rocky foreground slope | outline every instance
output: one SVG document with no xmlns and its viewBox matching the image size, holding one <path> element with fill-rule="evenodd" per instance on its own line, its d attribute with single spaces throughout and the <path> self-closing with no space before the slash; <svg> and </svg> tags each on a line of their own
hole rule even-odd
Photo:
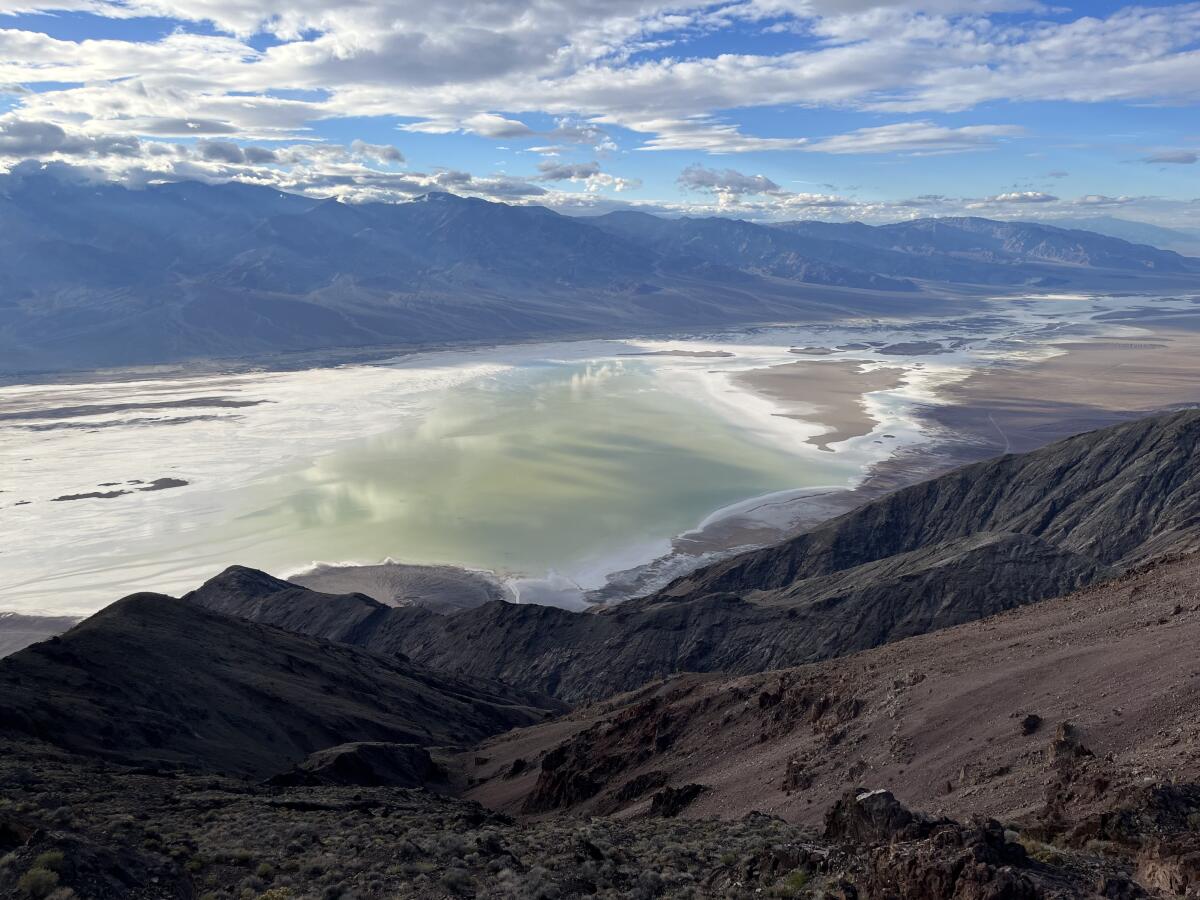
<svg viewBox="0 0 1200 900">
<path fill-rule="evenodd" d="M 485 743 L 460 757 L 464 770 L 431 793 L 361 777 L 303 779 L 315 766 L 267 782 L 191 773 L 167 766 L 133 768 L 24 737 L 0 742 L 0 895 L 20 897 L 155 898 L 322 898 L 801 898 L 941 900 L 1191 897 L 1200 889 L 1200 743 L 1193 653 L 1200 628 L 1200 559 L 1193 557 L 1134 574 L 1120 582 L 838 660 L 750 677 L 686 676 Z M 106 662 L 153 683 L 159 675 L 136 655 Z M 68 706 L 59 710 L 62 726 L 91 724 Z M 470 777 L 468 800 L 443 795 Z"/>
<path fill-rule="evenodd" d="M 248 569 L 234 567 L 187 596 L 190 601 L 209 608 L 389 654 L 401 654 L 439 670 L 499 680 L 574 702 L 608 696 L 679 671 L 753 673 L 833 657 L 981 618 L 1114 577 L 1147 560 L 1200 547 L 1200 411 L 1193 410 L 1147 418 L 1071 438 L 1031 453 L 999 457 L 892 493 L 784 543 L 720 562 L 676 581 L 658 594 L 591 614 L 495 601 L 450 617 L 415 608 L 391 609 L 361 595 L 321 595 Z"/>
<path fill-rule="evenodd" d="M 1042 862 L 996 822 L 961 824 L 912 814 L 889 795 L 849 792 L 824 829 L 808 829 L 757 813 L 740 821 L 568 819 L 521 823 L 467 801 L 395 787 L 272 788 L 217 777 L 165 777 L 28 748 L 0 744 L 0 787 L 10 804 L 0 809 L 0 896 L 164 900 L 254 898 L 420 900 L 571 898 L 723 898 L 905 898 L 909 900 L 1027 900 L 1092 896 L 1141 897 L 1127 862 L 1065 849 L 1049 862 Z"/>
</svg>

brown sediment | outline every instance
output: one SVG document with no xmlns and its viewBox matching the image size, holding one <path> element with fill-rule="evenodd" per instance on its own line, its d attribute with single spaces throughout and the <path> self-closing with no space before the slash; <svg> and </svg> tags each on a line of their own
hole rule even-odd
<svg viewBox="0 0 1200 900">
<path fill-rule="evenodd" d="M 1036 363 L 1009 362 L 983 369 L 940 392 L 946 404 L 925 409 L 924 416 L 982 446 L 986 453 L 1027 451 L 1068 435 L 1094 429 L 1158 411 L 1200 403 L 1200 331 L 1161 327 L 1148 323 L 1147 334 L 1134 337 L 1096 337 L 1085 342 L 1056 345 L 1065 353 Z"/>
<path fill-rule="evenodd" d="M 741 373 L 734 377 L 737 383 L 780 404 L 783 410 L 780 415 L 798 418 L 824 425 L 828 430 L 807 440 L 823 450 L 831 450 L 830 445 L 870 433 L 877 423 L 868 413 L 863 396 L 870 392 L 893 389 L 902 383 L 906 371 L 902 368 L 878 368 L 864 371 L 862 362 L 849 360 L 794 362 Z"/>
</svg>

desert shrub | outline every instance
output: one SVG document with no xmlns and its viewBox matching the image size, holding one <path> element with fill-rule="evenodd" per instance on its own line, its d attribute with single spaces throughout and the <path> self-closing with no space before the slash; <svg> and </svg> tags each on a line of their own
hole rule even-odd
<svg viewBox="0 0 1200 900">
<path fill-rule="evenodd" d="M 62 872 L 65 860 L 63 852 L 58 850 L 51 850 L 42 853 L 34 860 L 33 867 L 45 869 L 58 873 Z"/>
<path fill-rule="evenodd" d="M 441 879 L 442 886 L 453 893 L 464 895 L 471 892 L 474 887 L 474 882 L 466 870 L 459 868 L 451 868 L 444 873 Z"/>
<path fill-rule="evenodd" d="M 1052 845 L 1043 843 L 1023 835 L 1020 842 L 1025 848 L 1030 857 L 1041 863 L 1049 865 L 1060 865 L 1063 860 L 1062 853 Z"/>
<path fill-rule="evenodd" d="M 776 885 L 773 892 L 777 897 L 786 898 L 794 898 L 802 895 L 809 882 L 809 873 L 802 869 L 794 869 Z"/>
<path fill-rule="evenodd" d="M 18 882 L 18 889 L 27 895 L 39 900 L 48 896 L 58 885 L 59 877 L 55 872 L 44 868 L 34 867 L 24 874 Z"/>
</svg>

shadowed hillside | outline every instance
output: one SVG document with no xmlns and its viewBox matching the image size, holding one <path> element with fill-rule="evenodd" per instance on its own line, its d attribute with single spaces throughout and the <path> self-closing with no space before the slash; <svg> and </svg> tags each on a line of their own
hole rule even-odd
<svg viewBox="0 0 1200 900">
<path fill-rule="evenodd" d="M 541 720 L 556 705 L 525 693 L 433 673 L 398 658 L 387 659 L 359 650 L 220 615 L 170 597 L 139 593 L 115 603 L 61 637 L 28 648 L 0 662 L 0 733 L 44 740 L 67 749 L 121 761 L 189 767 L 262 777 L 282 770 L 314 751 L 351 741 L 379 741 L 426 746 L 473 743 L 483 736 Z"/>
</svg>

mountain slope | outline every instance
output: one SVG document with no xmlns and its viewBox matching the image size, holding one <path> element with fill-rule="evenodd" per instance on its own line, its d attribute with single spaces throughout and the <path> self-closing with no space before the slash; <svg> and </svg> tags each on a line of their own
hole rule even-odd
<svg viewBox="0 0 1200 900">
<path fill-rule="evenodd" d="M 642 213 L 618 212 L 596 217 L 588 222 L 603 230 L 657 250 L 668 257 L 720 263 L 731 268 L 758 274 L 818 283 L 875 290 L 912 291 L 918 289 L 913 283 L 890 275 L 918 275 L 935 278 L 933 266 L 909 263 L 905 258 L 882 259 L 883 253 L 865 257 L 861 248 L 849 249 L 838 243 L 825 244 L 793 235 L 783 230 L 739 220 L 719 218 L 664 219 Z"/>
<path fill-rule="evenodd" d="M 962 268 L 946 270 L 956 275 L 948 280 L 976 280 L 982 283 L 1013 281 L 1024 266 L 1040 263 L 1056 266 L 1095 267 L 1138 272 L 1200 272 L 1197 261 L 1172 251 L 1095 232 L 1040 223 L 999 221 L 975 217 L 946 217 L 921 219 L 873 227 L 858 223 L 789 222 L 775 227 L 798 236 L 873 250 L 901 258 L 952 261 Z M 890 256 L 875 256 L 871 260 L 887 260 Z"/>
<path fill-rule="evenodd" d="M 493 738 L 461 759 L 469 775 L 481 782 L 467 795 L 504 812 L 556 809 L 576 815 L 643 812 L 659 786 L 696 783 L 706 787 L 682 815 L 736 819 L 754 810 L 816 825 L 849 784 L 885 787 L 923 810 L 964 820 L 980 814 L 1018 822 L 1084 821 L 1150 780 L 1165 777 L 1182 782 L 1200 779 L 1200 743 L 1194 713 L 1200 694 L 1193 649 L 1200 636 L 1200 555 L 1156 565 L 1074 594 L 835 660 L 752 676 L 684 675 L 573 713 L 566 719 Z"/>
<path fill-rule="evenodd" d="M 1000 457 L 885 496 L 787 542 L 726 560 L 681 578 L 657 594 L 586 615 L 545 607 L 494 602 L 449 617 L 414 608 L 388 609 L 360 595 L 320 595 L 247 569 L 232 568 L 188 596 L 188 600 L 220 611 L 355 644 L 383 654 L 401 653 L 439 670 L 497 679 L 574 701 L 604 697 L 678 671 L 747 673 L 786 667 L 854 652 L 1063 594 L 1119 574 L 1149 559 L 1200 548 L 1200 410 L 1140 420 L 1072 438 L 1028 454 Z"/>
<path fill-rule="evenodd" d="M 897 316 L 968 309 L 969 297 L 996 286 L 1064 285 L 1168 290 L 1197 283 L 1196 263 L 1176 254 L 1089 233 L 978 219 L 932 220 L 881 227 L 796 223 L 778 228 L 723 218 L 670 220 L 628 211 L 587 219 L 434 192 L 413 202 L 351 204 L 295 196 L 252 185 L 160 184 L 138 190 L 69 181 L 42 173 L 0 176 L 0 367 L 8 373 L 351 347 L 417 345 L 781 321 L 824 321 L 851 316 Z"/>
<path fill-rule="evenodd" d="M 823 291 L 795 279 L 771 279 L 724 265 L 695 266 L 541 207 L 518 207 L 435 193 L 410 203 L 354 205 L 297 197 L 247 185 L 158 184 L 137 192 L 110 185 L 72 184 L 43 174 L 0 178 L 0 354 L 5 372 L 115 365 L 339 347 L 514 339 L 602 330 L 793 319 L 819 320 L 845 314 L 928 308 L 932 298 L 897 298 L 885 292 Z"/>
<path fill-rule="evenodd" d="M 385 659 L 348 646 L 333 644 L 224 616 L 174 598 L 138 593 L 109 606 L 59 638 L 32 646 L 0 662 L 0 732 L 48 741 L 69 750 L 130 762 L 191 767 L 260 777 L 277 772 L 317 750 L 351 741 L 381 741 L 424 745 L 470 744 L 489 734 L 541 720 L 548 712 L 535 697 L 499 686 L 465 681 L 430 672 L 399 658 Z"/>
<path fill-rule="evenodd" d="M 1191 410 L 1144 419 L 1073 437 L 1031 453 L 1010 455 L 968 466 L 941 477 L 896 492 L 778 546 L 744 554 L 683 577 L 663 591 L 664 598 L 699 597 L 714 591 L 767 592 L 779 600 L 789 591 L 801 591 L 807 579 L 978 533 L 1021 533 L 1039 538 L 1067 552 L 1085 555 L 1103 566 L 1126 568 L 1154 556 L 1200 546 L 1200 411 Z"/>
</svg>

